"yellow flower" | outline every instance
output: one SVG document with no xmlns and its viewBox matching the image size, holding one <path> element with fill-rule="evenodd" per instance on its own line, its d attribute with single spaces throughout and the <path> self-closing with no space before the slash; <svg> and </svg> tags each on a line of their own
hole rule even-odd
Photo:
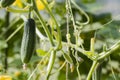
<svg viewBox="0 0 120 80">
<path fill-rule="evenodd" d="M 13 4 L 15 6 L 19 6 L 17 7 L 23 8 L 23 4 L 21 0 L 16 0 Z"/>
<path fill-rule="evenodd" d="M 41 1 L 42 0 L 36 0 L 37 6 L 37 7 L 39 10 L 43 10 L 45 7 Z M 44 0 L 43 1 L 47 4 L 47 2 L 48 1 Z"/>
<path fill-rule="evenodd" d="M 38 9 L 41 10 L 43 10 L 45 7 L 41 1 L 42 0 L 36 0 L 36 4 Z M 24 6 L 22 0 L 16 0 L 13 5 L 16 6 L 20 7 L 18 8 L 23 8 Z M 47 4 L 47 0 L 43 0 L 46 4 Z M 24 0 L 27 2 L 29 0 Z"/>
<path fill-rule="evenodd" d="M 12 80 L 12 77 L 11 77 L 7 75 L 0 75 L 0 80 Z"/>
</svg>

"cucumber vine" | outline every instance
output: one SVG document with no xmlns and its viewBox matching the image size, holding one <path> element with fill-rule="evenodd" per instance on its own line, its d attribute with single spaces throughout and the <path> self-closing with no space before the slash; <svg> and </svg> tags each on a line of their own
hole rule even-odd
<svg viewBox="0 0 120 80">
<path fill-rule="evenodd" d="M 4 8 L 5 10 L 14 14 L 18 13 L 21 15 L 18 20 L 17 18 L 15 22 L 16 24 L 21 18 L 25 21 L 27 20 L 26 15 L 27 14 L 28 19 L 29 17 L 27 24 L 24 26 L 27 26 L 27 28 L 24 28 L 24 36 L 22 42 L 21 53 L 21 58 L 23 63 L 28 63 L 33 55 L 34 49 L 37 47 L 33 44 L 37 44 L 35 43 L 36 39 L 36 34 L 38 35 L 37 38 L 39 38 L 39 40 L 46 40 L 50 43 L 50 47 L 48 51 L 48 52 L 43 51 L 44 53 L 44 57 L 43 55 L 30 75 L 27 80 L 31 80 L 33 76 L 37 70 L 44 60 L 44 59 L 49 58 L 49 61 L 44 64 L 46 66 L 47 64 L 47 67 L 45 71 L 45 80 L 49 80 L 50 76 L 58 72 L 64 68 L 65 66 L 66 72 L 66 80 L 69 80 L 69 69 L 73 72 L 75 68 L 78 76 L 78 80 L 82 80 L 81 76 L 81 72 L 79 69 L 80 66 L 83 61 L 84 63 L 84 58 L 83 60 L 81 56 L 78 56 L 82 54 L 91 60 L 92 62 L 91 68 L 90 69 L 86 78 L 86 80 L 96 79 L 97 78 L 96 73 L 98 67 L 104 59 L 109 57 L 113 52 L 119 49 L 120 45 L 120 40 L 111 47 L 107 49 L 105 45 L 105 47 L 102 52 L 96 53 L 95 47 L 96 37 L 96 33 L 94 33 L 95 36 L 90 39 L 90 50 L 85 50 L 84 41 L 85 40 L 80 37 L 82 30 L 86 25 L 90 24 L 90 16 L 74 1 L 76 0 L 65 0 L 65 18 L 66 19 L 65 22 L 66 22 L 65 27 L 66 35 L 65 33 L 66 42 L 61 38 L 63 38 L 62 33 L 61 26 L 57 20 L 56 15 L 54 15 L 54 11 L 52 9 L 53 6 L 51 7 L 49 7 L 48 3 L 47 3 L 43 0 L 39 0 L 44 6 L 45 7 L 45 11 L 48 15 L 50 19 L 53 23 L 54 24 L 50 25 L 47 20 L 44 19 L 44 18 L 38 9 L 37 5 L 36 0 L 31 0 L 30 2 L 26 1 L 23 1 L 23 3 L 25 7 L 23 8 L 16 8 L 11 4 L 13 4 L 15 0 L 7 0 L 9 1 L 5 3 L 6 0 L 1 0 L 1 8 Z M 56 70 L 58 71 L 53 71 L 57 58 L 58 54 L 61 54 L 62 56 L 65 60 L 63 64 Z M 86 19 L 86 21 L 85 22 L 77 21 L 74 16 L 74 14 L 73 7 L 77 9 Z M 22 23 L 12 33 L 5 40 L 7 44 L 23 27 L 24 25 L 24 23 Z M 112 20 L 102 26 L 102 27 L 112 22 L 113 20 L 112 18 Z M 111 66 L 112 73 L 115 79 L 117 79 L 116 78 Z M 14 24 L 10 24 L 12 25 L 6 25 L 9 27 L 14 26 Z M 43 31 L 40 30 L 38 26 L 41 26 L 43 30 Z M 74 37 L 75 39 L 73 40 L 75 40 L 73 44 L 72 42 L 72 38 Z M 69 32 L 71 31 L 71 24 L 72 26 L 73 33 Z M 38 22 L 41 25 L 34 25 Z M 32 17 L 33 24 L 31 21 L 31 15 Z M 65 47 L 66 50 L 64 50 L 64 45 Z M 55 5 L 52 3 L 51 3 L 51 5 Z M 4 35 L 5 33 L 1 34 Z M 56 2 L 54 1 L 53 1 L 54 3 Z M 43 33 L 44 31 L 45 35 Z M 73 59 L 74 57 L 74 61 Z"/>
</svg>

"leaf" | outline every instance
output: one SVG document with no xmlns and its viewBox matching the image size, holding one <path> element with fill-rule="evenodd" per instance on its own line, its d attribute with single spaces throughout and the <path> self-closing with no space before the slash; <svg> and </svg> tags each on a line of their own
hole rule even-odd
<svg viewBox="0 0 120 80">
<path fill-rule="evenodd" d="M 41 49 L 37 49 L 36 51 L 38 56 L 41 56 L 39 57 L 44 56 L 47 54 L 47 51 Z"/>
<path fill-rule="evenodd" d="M 85 54 L 90 57 L 91 57 L 95 54 L 91 51 L 85 51 Z"/>
<path fill-rule="evenodd" d="M 30 59 L 30 64 L 34 63 L 33 64 L 36 62 L 37 62 L 41 60 L 41 57 L 36 56 L 32 56 L 31 61 Z"/>
<path fill-rule="evenodd" d="M 7 44 L 4 40 L 0 40 L 0 50 L 1 50 L 5 48 L 7 48 L 8 45 Z"/>
<path fill-rule="evenodd" d="M 97 54 L 92 51 L 86 51 L 84 52 L 86 56 L 92 60 L 96 60 L 98 58 L 98 54 Z"/>
<path fill-rule="evenodd" d="M 63 52 L 63 56 L 68 63 L 73 64 L 73 60 L 72 59 L 68 54 Z"/>
</svg>

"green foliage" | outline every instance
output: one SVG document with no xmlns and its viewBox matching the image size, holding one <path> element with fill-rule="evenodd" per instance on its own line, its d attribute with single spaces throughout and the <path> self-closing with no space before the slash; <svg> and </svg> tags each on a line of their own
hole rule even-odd
<svg viewBox="0 0 120 80">
<path fill-rule="evenodd" d="M 47 53 L 48 52 L 41 49 L 37 49 L 36 51 L 38 56 L 42 57 L 46 55 Z"/>
<path fill-rule="evenodd" d="M 112 15 L 112 13 L 104 11 L 104 13 L 101 12 L 96 10 L 103 9 L 105 8 L 101 5 L 98 5 L 98 0 L 74 0 L 80 8 L 79 10 L 70 0 L 48 0 L 48 4 L 46 9 L 38 12 L 33 8 L 31 14 L 32 18 L 34 18 L 36 25 L 36 50 L 27 66 L 27 70 L 22 70 L 22 62 L 20 58 L 20 49 L 22 39 L 23 29 L 23 19 L 27 17 L 29 12 L 23 13 L 12 13 L 11 11 L 9 15 L 10 19 L 6 19 L 6 15 L 1 18 L 0 19 L 0 70 L 0 74 L 4 74 L 5 70 L 4 68 L 5 66 L 5 55 L 7 52 L 7 61 L 8 59 L 7 66 L 8 64 L 7 74 L 11 74 L 13 78 L 13 80 L 27 80 L 28 78 L 32 80 L 42 80 L 46 79 L 47 80 L 50 76 L 49 80 L 65 80 L 67 76 L 70 80 L 78 80 L 78 74 L 77 70 L 79 71 L 81 80 L 86 80 L 86 79 L 89 75 L 93 61 L 97 61 L 97 67 L 92 70 L 98 69 L 95 71 L 100 71 L 101 80 L 119 80 L 120 78 L 120 72 L 119 68 L 120 64 L 120 46 L 119 48 L 120 42 L 119 44 L 120 36 L 120 21 L 118 17 Z M 82 9 L 89 16 L 90 20 L 91 21 L 87 24 L 80 24 L 88 21 L 84 13 L 80 9 Z M 94 44 L 94 48 L 91 52 L 91 38 L 95 38 Z M 108 53 L 111 51 L 109 55 L 103 59 L 98 60 L 98 58 L 103 56 Z M 70 5 L 68 5 L 68 11 L 66 6 L 68 2 L 65 1 L 70 1 Z M 7 20 L 9 20 L 9 25 L 6 26 Z M 23 6 L 31 4 L 29 3 L 25 3 Z M 65 35 L 68 34 L 71 36 L 69 38 Z M 103 49 L 104 45 L 106 45 L 105 49 Z M 67 27 L 67 26 L 69 26 L 69 32 Z M 110 61 L 108 58 L 109 56 L 111 59 Z M 29 8 L 31 6 L 27 6 L 29 10 Z M 5 11 L 2 8 L 1 11 Z M 59 29 L 61 33 L 60 35 L 59 33 Z M 102 0 L 99 2 L 103 3 Z M 54 53 L 55 52 L 54 56 L 52 53 Z M 31 46 L 29 47 L 33 47 L 35 46 Z M 92 76 L 96 77 L 95 75 Z M 7 13 L 7 11 L 4 12 Z M 61 36 L 61 41 L 60 39 Z M 66 62 L 65 64 L 63 63 Z"/>
</svg>

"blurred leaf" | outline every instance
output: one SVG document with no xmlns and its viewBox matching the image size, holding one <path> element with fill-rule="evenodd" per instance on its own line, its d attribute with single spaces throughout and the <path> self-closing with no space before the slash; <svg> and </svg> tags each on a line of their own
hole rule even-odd
<svg viewBox="0 0 120 80">
<path fill-rule="evenodd" d="M 16 67 L 14 66 L 18 67 L 22 67 L 22 63 L 20 58 L 14 57 L 12 57 L 12 62 L 9 63 L 9 66 Z M 8 60 L 9 60 L 9 59 L 8 58 Z"/>
<path fill-rule="evenodd" d="M 7 44 L 5 41 L 6 40 L 0 40 L 0 50 L 5 49 L 3 48 L 7 48 L 8 45 Z"/>
<path fill-rule="evenodd" d="M 32 63 L 34 63 L 40 60 L 42 58 L 34 55 L 33 55 L 30 61 L 30 65 Z"/>
<path fill-rule="evenodd" d="M 111 73 L 105 80 L 120 80 L 120 74 L 117 74 L 116 72 L 115 77 L 114 79 L 114 77 Z"/>
<path fill-rule="evenodd" d="M 37 49 L 36 51 L 38 56 L 40 56 L 41 57 L 46 55 L 47 53 L 47 51 L 41 49 Z"/>
<path fill-rule="evenodd" d="M 15 72 L 14 75 L 13 80 L 27 80 L 28 76 L 28 73 L 19 71 Z"/>
<path fill-rule="evenodd" d="M 96 1 L 97 0 L 82 0 L 83 3 L 92 3 Z"/>
</svg>

